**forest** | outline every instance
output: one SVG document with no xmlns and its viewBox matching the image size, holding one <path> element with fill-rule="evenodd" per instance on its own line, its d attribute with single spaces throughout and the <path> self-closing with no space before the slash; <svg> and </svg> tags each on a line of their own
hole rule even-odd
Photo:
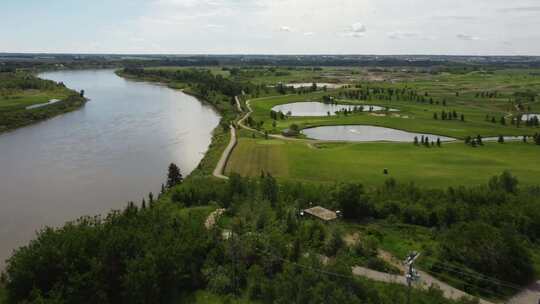
<svg viewBox="0 0 540 304">
<path fill-rule="evenodd" d="M 206 177 L 193 177 L 183 180 L 173 166 L 166 187 L 156 200 L 151 194 L 142 205 L 129 203 L 124 210 L 114 211 L 105 217 L 85 217 L 59 228 L 46 228 L 28 245 L 17 250 L 9 260 L 3 280 L 7 291 L 7 303 L 180 303 L 196 290 L 203 290 L 226 297 L 239 297 L 257 303 L 396 303 L 396 299 L 405 299 L 407 290 L 396 285 L 375 284 L 352 275 L 351 266 L 366 265 L 379 270 L 396 271 L 376 255 L 381 237 L 376 233 L 362 237 L 362 242 L 352 246 L 344 241 L 347 225 L 374 222 L 391 225 L 415 225 L 434 230 L 434 243 L 425 253 L 423 268 L 438 275 L 453 275 L 445 265 L 458 265 L 470 274 L 485 275 L 464 277 L 478 279 L 462 282 L 464 289 L 473 294 L 499 293 L 507 288 L 502 282 L 516 286 L 526 283 L 534 274 L 533 253 L 540 237 L 540 187 L 520 187 L 519 183 L 508 171 L 494 177 L 483 186 L 428 190 L 390 179 L 380 188 L 369 190 L 356 183 L 318 185 L 293 182 L 280 183 L 267 173 L 252 179 L 232 174 L 228 182 Z M 328 208 L 343 210 L 343 218 L 331 225 L 303 217 L 298 212 L 313 202 Z M 449 303 L 436 288 L 426 291 L 414 290 L 412 303 Z M 205 227 L 205 218 L 215 208 L 228 208 L 213 227 Z M 473 299 L 463 299 L 460 303 L 474 303 Z"/>
</svg>

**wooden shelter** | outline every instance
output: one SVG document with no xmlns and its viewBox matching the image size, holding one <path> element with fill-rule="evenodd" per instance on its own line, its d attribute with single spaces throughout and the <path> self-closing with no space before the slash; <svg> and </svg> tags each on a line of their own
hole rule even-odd
<svg viewBox="0 0 540 304">
<path fill-rule="evenodd" d="M 336 212 L 327 209 L 319 206 L 316 206 L 311 208 L 303 210 L 304 212 L 305 213 L 316 218 L 321 220 L 327 222 L 337 219 L 337 215 Z"/>
</svg>

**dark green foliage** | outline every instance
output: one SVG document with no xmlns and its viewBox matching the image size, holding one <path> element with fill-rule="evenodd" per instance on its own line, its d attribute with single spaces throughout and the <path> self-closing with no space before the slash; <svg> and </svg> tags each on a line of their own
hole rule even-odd
<svg viewBox="0 0 540 304">
<path fill-rule="evenodd" d="M 442 257 L 446 260 L 455 263 L 462 264 L 478 272 L 497 279 L 517 283 L 527 283 L 533 276 L 534 272 L 529 254 L 523 243 L 519 238 L 516 233 L 508 228 L 497 228 L 482 222 L 472 222 L 470 223 L 461 223 L 451 228 L 446 234 L 441 244 L 441 249 Z M 493 284 L 495 289 L 497 285 Z"/>
<path fill-rule="evenodd" d="M 367 203 L 365 198 L 363 198 L 363 189 L 362 185 L 352 184 L 346 183 L 348 184 L 342 184 L 338 186 L 333 195 L 337 204 L 343 213 L 345 218 L 363 218 L 371 215 L 371 206 Z"/>
<path fill-rule="evenodd" d="M 443 265 L 456 265 L 475 275 L 482 274 L 516 284 L 523 284 L 532 275 L 531 246 L 540 240 L 540 190 L 536 188 L 518 188 L 516 179 L 508 172 L 491 179 L 487 186 L 451 188 L 447 190 L 427 190 L 408 184 L 400 184 L 391 178 L 380 188 L 366 190 L 359 184 L 316 185 L 293 182 L 279 183 L 265 172 L 256 178 L 243 178 L 233 173 L 227 182 L 208 177 L 190 178 L 172 189 L 172 203 L 156 202 L 153 207 L 139 210 L 131 203 L 123 212 L 111 214 L 106 220 L 85 219 L 56 230 L 48 229 L 40 233 L 37 240 L 16 252 L 7 265 L 7 288 L 10 303 L 43 299 L 50 301 L 85 303 L 161 303 L 173 301 L 181 293 L 203 288 L 224 296 L 244 294 L 263 303 L 347 303 L 352 300 L 361 303 L 393 303 L 405 293 L 395 291 L 393 297 L 369 284 L 364 284 L 352 277 L 351 266 L 360 264 L 383 271 L 397 271 L 376 256 L 381 231 L 370 228 L 354 247 L 348 248 L 343 241 L 344 234 L 338 227 L 299 215 L 299 210 L 316 204 L 333 210 L 341 209 L 348 221 L 377 220 L 432 228 L 434 247 L 423 256 L 438 261 L 430 266 L 430 271 L 457 277 Z M 206 205 L 214 203 L 228 207 L 226 222 L 218 222 L 216 229 L 207 230 L 203 228 L 204 217 L 194 216 L 180 206 Z M 447 303 L 436 289 L 426 293 L 412 293 L 413 303 Z M 470 279 L 470 285 L 496 290 L 497 286 Z M 228 238 L 223 238 L 222 227 L 232 231 Z M 332 257 L 325 266 L 322 262 L 322 255 Z M 469 286 L 469 291 L 475 293 L 477 289 Z"/>
<path fill-rule="evenodd" d="M 186 207 L 206 205 L 213 201 L 221 204 L 227 207 L 230 200 L 226 192 L 227 183 L 212 182 L 210 177 L 193 177 L 183 182 L 181 187 L 177 187 L 172 190 L 171 198 L 173 202 L 181 204 Z"/>
<path fill-rule="evenodd" d="M 509 171 L 505 171 L 499 176 L 493 176 L 489 182 L 489 188 L 493 191 L 497 191 L 501 190 L 506 192 L 509 193 L 516 193 L 517 191 L 518 180 L 514 176 L 513 177 Z"/>
<path fill-rule="evenodd" d="M 533 137 L 534 142 L 536 145 L 540 145 L 540 135 L 539 133 L 535 133 Z"/>
<path fill-rule="evenodd" d="M 131 204 L 122 212 L 113 212 L 104 219 L 94 218 L 83 218 L 58 229 L 47 228 L 41 231 L 36 239 L 27 246 L 18 249 L 8 261 L 6 271 L 7 277 L 8 303 L 18 303 L 42 299 L 60 298 L 62 303 L 164 303 L 176 296 L 180 292 L 199 287 L 202 282 L 199 270 L 204 260 L 209 243 L 207 234 L 203 232 L 202 218 L 196 216 L 185 218 L 178 217 L 170 205 L 163 205 L 158 208 L 139 210 Z"/>
<path fill-rule="evenodd" d="M 169 166 L 168 170 L 167 181 L 167 188 L 171 188 L 183 182 L 183 177 L 178 166 L 176 164 L 172 163 Z"/>
</svg>

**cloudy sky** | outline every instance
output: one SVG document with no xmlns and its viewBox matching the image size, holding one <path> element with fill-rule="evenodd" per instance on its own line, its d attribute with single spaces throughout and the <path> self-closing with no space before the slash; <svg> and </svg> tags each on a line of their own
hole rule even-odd
<svg viewBox="0 0 540 304">
<path fill-rule="evenodd" d="M 247 54 L 411 54 L 540 55 L 540 0 L 294 0 L 45 0 L 0 0 L 0 52 L 61 52 L 96 53 Z"/>
</svg>

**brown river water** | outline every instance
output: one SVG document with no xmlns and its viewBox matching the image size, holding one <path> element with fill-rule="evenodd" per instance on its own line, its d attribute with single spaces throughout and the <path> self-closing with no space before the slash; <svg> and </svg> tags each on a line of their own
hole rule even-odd
<svg viewBox="0 0 540 304">
<path fill-rule="evenodd" d="M 85 89 L 85 97 L 91 99 L 83 108 L 31 126 L 0 135 L 0 270 L 4 265 L 4 260 L 10 256 L 14 248 L 25 244 L 35 236 L 35 232 L 45 226 L 57 226 L 84 215 L 104 214 L 113 209 L 123 208 L 129 200 L 138 202 L 152 190 L 156 195 L 165 179 L 167 167 L 171 162 L 176 163 L 185 175 L 195 169 L 210 144 L 212 130 L 218 125 L 220 117 L 211 107 L 186 94 L 163 86 L 126 80 L 117 76 L 112 70 L 85 70 L 42 73 L 39 77 L 63 82 L 70 88 L 77 90 Z"/>
</svg>

